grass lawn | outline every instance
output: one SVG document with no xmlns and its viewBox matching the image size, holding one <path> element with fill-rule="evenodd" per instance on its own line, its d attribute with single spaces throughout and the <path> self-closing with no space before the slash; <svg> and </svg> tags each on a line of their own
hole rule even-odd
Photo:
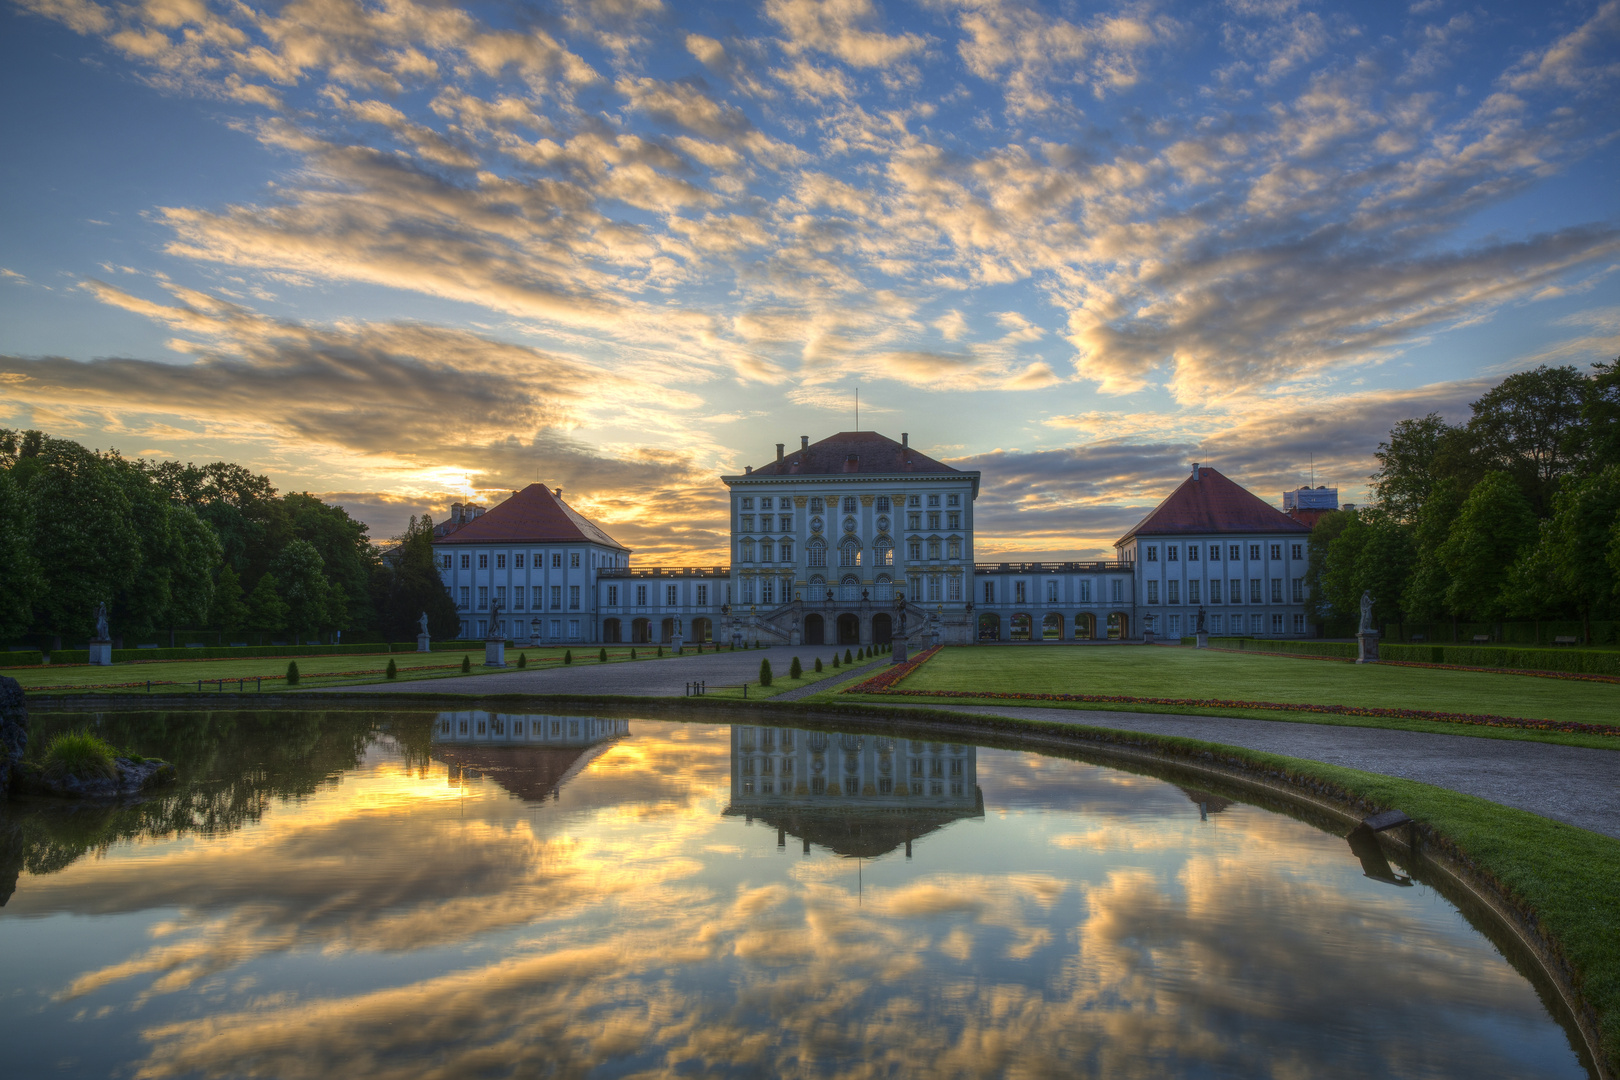
<svg viewBox="0 0 1620 1080">
<path fill-rule="evenodd" d="M 900 690 L 962 691 L 970 704 L 972 692 L 1066 693 L 1382 707 L 1485 714 L 1620 725 L 1620 685 L 1505 674 L 1353 664 L 1309 659 L 1204 651 L 1184 647 L 1034 646 L 1030 647 L 946 647 L 901 684 Z M 1321 714 L 1103 703 L 1018 701 L 1019 706 L 1213 714 L 1410 729 L 1491 737 L 1528 738 L 1620 750 L 1620 739 L 1486 728 L 1405 719 L 1328 716 Z M 894 696 L 840 695 L 840 699 L 894 703 Z M 918 703 L 940 703 L 937 698 L 917 698 Z"/>
<path fill-rule="evenodd" d="M 853 666 L 858 666 L 861 661 L 854 662 L 852 666 L 833 668 L 827 660 L 823 660 L 824 670 L 818 673 L 813 670 L 814 656 L 807 658 L 800 655 L 801 664 L 805 665 L 800 679 L 794 680 L 788 676 L 788 667 L 781 664 L 781 670 L 775 670 L 778 665 L 773 660 L 773 684 L 767 688 L 758 686 L 757 677 L 749 683 L 747 694 L 749 701 L 767 699 L 784 692 L 849 673 Z M 741 699 L 744 693 L 740 687 L 717 687 L 709 690 L 705 696 L 712 697 Z"/>
<path fill-rule="evenodd" d="M 254 689 L 253 679 L 264 678 L 263 692 L 284 691 L 288 657 L 267 657 L 120 663 L 109 666 L 52 665 L 4 670 L 28 692 L 63 693 L 128 693 L 141 690 L 149 679 L 154 693 L 197 692 L 197 680 L 203 680 L 203 693 L 216 693 L 219 680 L 225 680 L 225 690 L 236 690 L 237 680 L 246 679 L 248 690 Z M 507 648 L 507 669 L 484 668 L 481 652 L 387 653 L 297 657 L 302 689 L 380 682 L 390 657 L 395 661 L 400 679 L 425 679 L 463 676 L 459 666 L 464 655 L 471 658 L 471 673 L 475 675 L 514 670 L 519 654 L 526 654 L 530 666 L 559 667 L 566 648 Z M 572 649 L 574 665 L 598 663 L 599 646 L 585 645 Z M 632 646 L 608 647 L 609 663 L 630 662 Z M 638 661 L 656 659 L 658 646 L 635 646 Z M 665 659 L 673 658 L 666 648 Z"/>
</svg>

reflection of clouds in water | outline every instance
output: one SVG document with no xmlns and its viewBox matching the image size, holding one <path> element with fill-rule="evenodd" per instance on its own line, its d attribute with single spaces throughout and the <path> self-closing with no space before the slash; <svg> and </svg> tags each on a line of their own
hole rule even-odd
<svg viewBox="0 0 1620 1080">
<path fill-rule="evenodd" d="M 1505 1074 L 1474 1025 L 1546 1025 L 1532 990 L 1439 904 L 1367 884 L 1340 841 L 1291 820 L 1238 805 L 1203 824 L 1185 793 L 1158 781 L 1055 760 L 996 771 L 996 790 L 1032 790 L 1038 805 L 1062 798 L 1086 810 L 1045 821 L 1054 830 L 1020 867 L 977 873 L 1031 817 L 943 830 L 920 862 L 868 861 L 865 891 L 857 895 L 853 860 L 775 855 L 774 836 L 719 817 L 729 792 L 726 732 L 644 725 L 563 788 L 560 806 L 528 806 L 476 781 L 446 802 L 443 771 L 421 778 L 379 763 L 218 843 L 155 845 L 31 880 L 15 899 L 41 913 L 182 909 L 144 953 L 78 977 L 66 992 L 78 996 L 144 975 L 139 997 L 176 991 L 275 952 L 424 949 L 517 931 L 496 960 L 379 989 L 313 999 L 241 998 L 206 1016 L 149 1023 L 140 1075 L 376 1076 L 406 1078 L 499 1072 L 577 1075 L 607 1063 L 651 1072 L 744 1070 L 791 1075 L 1135 1075 L 1207 1071 L 1246 1075 Z M 1323 1031 L 1342 1031 L 1348 1015 L 1366 1027 L 1322 1051 Z"/>
</svg>

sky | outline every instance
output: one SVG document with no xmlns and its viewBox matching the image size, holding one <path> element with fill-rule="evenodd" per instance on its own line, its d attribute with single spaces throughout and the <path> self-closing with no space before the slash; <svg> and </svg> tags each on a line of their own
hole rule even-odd
<svg viewBox="0 0 1620 1080">
<path fill-rule="evenodd" d="M 1271 0 L 1043 5 L 997 0 L 794 0 L 694 5 L 637 0 L 506 3 L 10 0 L 0 19 L 0 426 L 38 429 L 132 457 L 237 462 L 345 506 L 381 539 L 457 500 L 490 504 L 529 482 L 546 482 L 653 566 L 726 561 L 725 475 L 774 459 L 774 446 L 855 428 L 877 430 L 984 478 L 976 515 L 979 559 L 1097 557 L 1201 461 L 1271 500 L 1312 478 L 1363 502 L 1377 444 L 1396 421 L 1437 411 L 1453 421 L 1504 375 L 1544 363 L 1586 365 L 1620 355 L 1620 2 L 1339 4 Z"/>
</svg>

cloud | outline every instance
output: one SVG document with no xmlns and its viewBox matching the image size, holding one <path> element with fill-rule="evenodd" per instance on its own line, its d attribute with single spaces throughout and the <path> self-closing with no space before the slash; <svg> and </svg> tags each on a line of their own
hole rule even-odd
<svg viewBox="0 0 1620 1080">
<path fill-rule="evenodd" d="M 794 55 L 810 49 L 826 53 L 856 67 L 870 68 L 885 67 L 923 50 L 927 44 L 920 35 L 909 33 L 890 35 L 866 27 L 878 20 L 878 12 L 870 0 L 767 0 L 764 11 L 767 17 L 778 24 L 785 33 L 784 49 Z"/>
<path fill-rule="evenodd" d="M 1620 75 L 1620 60 L 1615 59 L 1617 46 L 1620 42 L 1620 0 L 1605 0 L 1587 21 L 1543 50 L 1527 52 L 1520 62 L 1502 77 L 1502 82 L 1511 89 L 1521 91 L 1560 88 L 1574 91 L 1583 96 L 1598 92 Z"/>
</svg>

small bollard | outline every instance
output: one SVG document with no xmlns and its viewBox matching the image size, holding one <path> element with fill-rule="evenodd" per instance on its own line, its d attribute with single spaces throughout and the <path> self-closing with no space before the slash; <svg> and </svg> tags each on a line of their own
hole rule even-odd
<svg viewBox="0 0 1620 1080">
<path fill-rule="evenodd" d="M 256 678 L 256 693 L 262 693 L 262 677 Z"/>
<path fill-rule="evenodd" d="M 201 692 L 201 684 L 202 680 L 200 678 L 197 682 L 197 692 Z"/>
<path fill-rule="evenodd" d="M 743 697 L 746 699 L 748 696 L 748 684 L 744 682 L 743 687 Z"/>
<path fill-rule="evenodd" d="M 147 680 L 146 685 L 146 689 L 149 694 L 151 690 L 151 680 Z"/>
</svg>

